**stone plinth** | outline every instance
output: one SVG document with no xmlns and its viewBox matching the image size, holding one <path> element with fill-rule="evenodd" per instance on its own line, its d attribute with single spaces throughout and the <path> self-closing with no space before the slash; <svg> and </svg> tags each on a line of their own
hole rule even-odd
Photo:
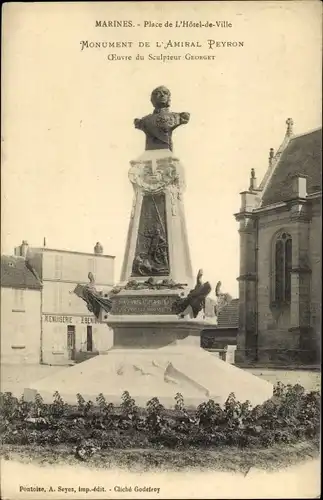
<svg viewBox="0 0 323 500">
<path fill-rule="evenodd" d="M 112 308 L 109 314 L 102 313 L 101 321 L 106 323 L 113 329 L 114 335 L 114 346 L 122 347 L 147 348 L 156 348 L 165 346 L 172 343 L 178 339 L 183 339 L 189 335 L 193 336 L 197 336 L 199 341 L 201 332 L 209 322 L 198 318 L 192 319 L 179 318 L 173 311 L 173 305 L 175 300 L 181 296 L 187 294 L 187 290 L 181 289 L 172 290 L 170 289 L 161 290 L 147 289 L 145 290 L 123 290 L 114 296 L 112 296 Z"/>
<path fill-rule="evenodd" d="M 221 360 L 216 356 L 196 346 L 200 338 L 190 336 L 183 340 L 177 340 L 171 345 L 157 349 L 124 349 L 113 348 L 106 353 L 64 370 L 30 385 L 24 392 L 25 399 L 32 400 L 38 392 L 46 402 L 51 402 L 55 391 L 59 392 L 65 401 L 71 404 L 76 404 L 76 394 L 80 393 L 86 400 L 92 400 L 94 404 L 98 393 L 102 393 L 108 401 L 120 406 L 122 393 L 127 390 L 139 406 L 144 407 L 152 397 L 158 397 L 161 403 L 168 408 L 174 407 L 176 394 L 181 393 L 187 406 L 196 406 L 202 402 L 212 399 L 221 405 L 232 391 L 240 401 L 250 400 L 252 405 L 260 404 L 272 396 L 273 387 L 270 383 Z"/>
</svg>

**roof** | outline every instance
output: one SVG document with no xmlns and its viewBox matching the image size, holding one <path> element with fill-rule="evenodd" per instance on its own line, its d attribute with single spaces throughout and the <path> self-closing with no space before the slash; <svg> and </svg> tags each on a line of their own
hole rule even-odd
<svg viewBox="0 0 323 500">
<path fill-rule="evenodd" d="M 42 285 L 40 281 L 36 277 L 31 270 L 27 266 L 24 257 L 8 256 L 3 255 L 1 258 L 1 286 L 6 287 L 22 289 L 33 289 L 37 290 L 41 289 Z"/>
<path fill-rule="evenodd" d="M 29 250 L 26 259 L 27 265 L 30 269 L 30 266 L 36 273 L 40 280 L 42 280 L 43 268 L 43 257 L 42 253 L 36 253 Z"/>
<path fill-rule="evenodd" d="M 307 176 L 307 194 L 312 194 L 321 191 L 322 187 L 321 176 L 321 170 L 322 128 L 305 134 L 292 137 L 289 141 L 274 169 L 270 179 L 262 197 L 262 206 L 266 206 L 289 200 L 292 196 L 292 178 L 298 174 Z"/>
<path fill-rule="evenodd" d="M 61 249 L 56 249 L 45 247 L 29 247 L 29 251 L 34 252 L 45 252 L 64 253 L 88 256 L 93 257 L 106 258 L 115 259 L 115 256 L 106 254 L 100 254 L 84 252 L 76 251 Z"/>
<path fill-rule="evenodd" d="M 238 328 L 239 314 L 239 299 L 233 299 L 225 306 L 223 308 L 220 312 L 217 319 L 217 328 Z"/>
</svg>

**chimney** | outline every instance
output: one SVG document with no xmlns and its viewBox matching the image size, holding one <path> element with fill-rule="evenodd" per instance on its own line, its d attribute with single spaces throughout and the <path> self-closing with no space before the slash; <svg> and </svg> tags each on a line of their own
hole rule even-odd
<svg viewBox="0 0 323 500">
<path fill-rule="evenodd" d="M 274 155 L 274 149 L 272 148 L 270 148 L 269 153 L 269 167 L 271 167 L 273 163 Z"/>
<path fill-rule="evenodd" d="M 97 254 L 103 254 L 103 246 L 99 243 L 101 242 L 97 242 L 94 248 L 94 253 Z"/>
<path fill-rule="evenodd" d="M 293 127 L 294 123 L 292 118 L 288 118 L 286 121 L 287 128 L 286 131 L 286 137 L 291 137 L 293 134 Z"/>
<path fill-rule="evenodd" d="M 26 258 L 28 251 L 28 242 L 25 240 L 23 240 L 21 245 L 20 246 L 20 256 L 22 256 L 22 257 Z"/>
<path fill-rule="evenodd" d="M 46 245 L 46 239 L 44 236 L 43 241 L 43 246 L 45 249 Z"/>
<path fill-rule="evenodd" d="M 240 212 L 252 212 L 257 206 L 259 202 L 259 192 L 255 189 L 254 191 L 249 190 L 247 191 L 240 192 L 241 200 Z"/>
</svg>

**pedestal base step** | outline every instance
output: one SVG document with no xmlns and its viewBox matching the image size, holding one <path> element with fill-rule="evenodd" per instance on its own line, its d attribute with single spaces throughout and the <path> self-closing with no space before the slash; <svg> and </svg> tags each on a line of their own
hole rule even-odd
<svg viewBox="0 0 323 500">
<path fill-rule="evenodd" d="M 46 402 L 51 402 L 55 391 L 59 392 L 66 403 L 76 404 L 76 394 L 80 393 L 85 400 L 90 400 L 94 403 L 97 396 L 102 392 L 107 401 L 119 405 L 124 391 L 128 391 L 135 400 L 138 406 L 143 407 L 153 397 L 158 397 L 161 403 L 168 408 L 174 407 L 176 393 L 182 393 L 186 406 L 196 406 L 202 402 L 212 399 L 221 404 L 225 402 L 230 393 L 234 393 L 237 399 L 241 401 L 250 400 L 252 405 L 260 404 L 271 397 L 274 389 L 272 384 L 221 360 L 217 357 L 190 343 L 188 338 L 182 341 L 178 341 L 173 345 L 157 349 L 112 349 L 106 353 L 57 373 L 32 384 L 25 389 L 25 397 L 32 400 L 38 392 Z"/>
</svg>

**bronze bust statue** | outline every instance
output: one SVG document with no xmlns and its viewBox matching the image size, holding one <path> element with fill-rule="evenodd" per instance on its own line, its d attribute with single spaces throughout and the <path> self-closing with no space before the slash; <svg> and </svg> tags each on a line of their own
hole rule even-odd
<svg viewBox="0 0 323 500">
<path fill-rule="evenodd" d="M 146 136 L 146 143 L 145 150 L 167 149 L 173 152 L 172 134 L 173 130 L 179 126 L 188 123 L 191 114 L 185 112 L 179 113 L 172 112 L 169 110 L 171 97 L 170 90 L 163 86 L 160 86 L 153 90 L 151 97 L 151 101 L 154 107 L 154 112 L 140 119 L 135 119 L 134 122 L 135 128 L 143 131 Z"/>
</svg>

